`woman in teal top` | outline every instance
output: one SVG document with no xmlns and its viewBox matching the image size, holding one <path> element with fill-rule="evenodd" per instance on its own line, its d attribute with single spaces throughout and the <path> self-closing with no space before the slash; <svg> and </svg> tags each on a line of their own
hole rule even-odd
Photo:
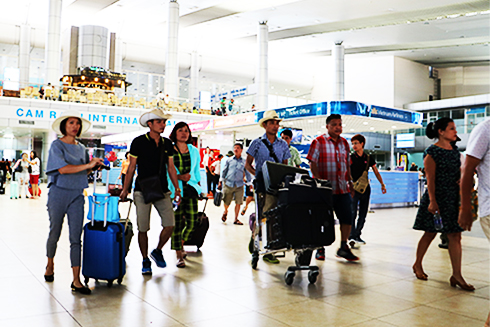
<svg viewBox="0 0 490 327">
<path fill-rule="evenodd" d="M 177 268 L 184 268 L 186 254 L 183 248 L 183 243 L 189 239 L 196 227 L 198 208 L 198 198 L 202 191 L 199 184 L 200 180 L 200 171 L 199 167 L 200 161 L 200 157 L 198 149 L 192 145 L 192 137 L 189 126 L 184 122 L 178 122 L 169 137 L 174 143 L 175 154 L 174 157 L 174 164 L 177 171 L 179 186 L 183 193 L 182 200 L 175 213 L 175 226 L 172 234 L 171 249 L 176 250 L 177 258 Z M 174 198 L 174 188 L 172 183 L 169 183 L 169 189 L 172 193 L 171 197 Z"/>
</svg>

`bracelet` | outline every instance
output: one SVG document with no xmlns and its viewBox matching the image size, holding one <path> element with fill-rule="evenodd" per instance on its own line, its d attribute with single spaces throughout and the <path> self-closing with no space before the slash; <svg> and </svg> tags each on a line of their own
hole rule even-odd
<svg viewBox="0 0 490 327">
<path fill-rule="evenodd" d="M 176 190 L 175 191 L 180 193 L 181 191 L 181 189 L 180 188 L 176 188 Z"/>
</svg>

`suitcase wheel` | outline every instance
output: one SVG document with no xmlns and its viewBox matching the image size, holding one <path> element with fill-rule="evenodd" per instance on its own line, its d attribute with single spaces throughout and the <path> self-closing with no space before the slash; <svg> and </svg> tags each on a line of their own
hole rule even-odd
<svg viewBox="0 0 490 327">
<path fill-rule="evenodd" d="M 295 275 L 295 272 L 293 271 L 287 271 L 284 276 L 285 282 L 287 285 L 291 285 L 293 283 Z"/>
<path fill-rule="evenodd" d="M 317 270 L 312 270 L 308 272 L 308 279 L 311 284 L 314 284 L 317 280 L 317 276 L 319 275 L 319 271 Z"/>
<path fill-rule="evenodd" d="M 257 265 L 259 260 L 259 255 L 257 251 L 254 251 L 252 254 L 252 258 L 251 265 L 254 270 L 257 269 Z"/>
<path fill-rule="evenodd" d="M 84 276 L 84 283 L 87 285 L 89 281 L 89 277 Z"/>
<path fill-rule="evenodd" d="M 119 279 L 118 277 L 117 282 L 120 286 L 122 282 L 122 277 L 120 278 Z"/>
<path fill-rule="evenodd" d="M 108 280 L 107 285 L 107 287 L 111 288 L 113 285 L 114 280 Z"/>
</svg>

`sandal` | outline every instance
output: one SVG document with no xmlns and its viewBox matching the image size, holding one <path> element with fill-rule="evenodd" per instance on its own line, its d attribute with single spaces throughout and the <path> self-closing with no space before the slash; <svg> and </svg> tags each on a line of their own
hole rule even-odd
<svg viewBox="0 0 490 327">
<path fill-rule="evenodd" d="M 241 221 L 237 220 L 235 220 L 233 224 L 238 225 L 243 225 L 243 223 Z"/>
<path fill-rule="evenodd" d="M 242 217 L 244 215 L 245 215 L 246 212 L 246 208 L 244 208 L 241 212 Z"/>
<path fill-rule="evenodd" d="M 185 268 L 186 266 L 185 261 L 183 259 L 179 259 L 177 262 L 176 266 L 178 267 L 176 268 Z"/>
<path fill-rule="evenodd" d="M 226 222 L 227 218 L 227 214 L 225 214 L 227 213 L 223 214 L 221 220 L 223 221 L 221 222 Z"/>
</svg>

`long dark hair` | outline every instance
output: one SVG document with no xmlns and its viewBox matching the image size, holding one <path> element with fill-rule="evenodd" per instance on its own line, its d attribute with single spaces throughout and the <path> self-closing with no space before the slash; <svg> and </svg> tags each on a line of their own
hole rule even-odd
<svg viewBox="0 0 490 327">
<path fill-rule="evenodd" d="M 190 128 L 188 124 L 182 121 L 180 122 L 178 122 L 174 127 L 169 137 L 170 140 L 175 143 L 177 142 L 176 134 L 179 129 L 186 126 L 189 132 L 189 136 L 187 140 L 186 139 L 186 144 L 192 144 L 192 136 Z"/>
<path fill-rule="evenodd" d="M 30 152 L 34 155 L 34 158 L 32 159 L 38 158 L 36 151 L 33 150 L 33 151 Z"/>
<path fill-rule="evenodd" d="M 448 126 L 448 124 L 454 122 L 453 119 L 446 117 L 437 120 L 436 122 L 432 123 L 432 122 L 427 125 L 426 130 L 426 136 L 430 139 L 435 139 L 435 138 L 439 139 L 439 130 L 444 131 L 445 131 Z"/>
</svg>

